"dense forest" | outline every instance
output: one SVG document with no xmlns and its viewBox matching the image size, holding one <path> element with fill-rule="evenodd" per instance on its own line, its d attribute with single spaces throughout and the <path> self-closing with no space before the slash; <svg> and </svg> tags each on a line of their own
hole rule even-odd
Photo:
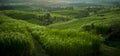
<svg viewBox="0 0 120 56">
<path fill-rule="evenodd" d="M 120 0 L 0 0 L 0 56 L 120 56 Z"/>
</svg>

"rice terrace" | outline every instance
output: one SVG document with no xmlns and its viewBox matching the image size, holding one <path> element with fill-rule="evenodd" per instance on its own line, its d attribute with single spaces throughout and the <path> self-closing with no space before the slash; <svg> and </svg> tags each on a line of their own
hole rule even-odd
<svg viewBox="0 0 120 56">
<path fill-rule="evenodd" d="M 120 0 L 0 0 L 0 56 L 120 56 Z"/>
</svg>

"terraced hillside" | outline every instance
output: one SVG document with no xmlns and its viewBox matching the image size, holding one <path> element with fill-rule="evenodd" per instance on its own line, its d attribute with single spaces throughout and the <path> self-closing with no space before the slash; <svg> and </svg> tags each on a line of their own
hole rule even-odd
<svg viewBox="0 0 120 56">
<path fill-rule="evenodd" d="M 120 48 L 119 36 L 120 30 L 120 24 L 119 26 L 120 20 L 120 10 L 119 8 L 116 8 L 108 10 L 105 9 L 101 9 L 96 12 L 91 11 L 89 16 L 77 17 L 81 14 L 77 14 L 77 16 L 74 16 L 75 14 L 72 16 L 73 12 L 70 12 L 71 10 L 54 11 L 50 13 L 29 12 L 12 10 L 6 10 L 0 11 L 0 55 L 3 56 L 3 55 L 6 56 L 119 56 Z M 64 12 L 67 12 L 63 14 L 60 14 Z M 71 16 L 67 15 L 70 14 L 71 14 Z M 82 10 L 84 10 L 83 7 Z M 69 12 L 68 14 L 66 13 Z"/>
<path fill-rule="evenodd" d="M 57 23 L 49 25 L 48 27 L 52 28 L 61 29 L 79 29 L 84 25 L 93 23 L 96 24 L 94 23 L 98 24 L 96 23 L 100 24 L 98 23 L 105 23 L 103 22 L 108 23 L 111 21 L 115 20 L 119 20 L 120 13 L 119 9 L 120 11 L 120 9 L 114 8 L 116 9 L 106 10 L 101 10 L 97 12 L 99 13 L 95 14 L 94 14 L 90 16 L 82 18 L 78 19 L 80 18 L 76 19 L 74 19 L 67 22 L 61 23 Z M 66 13 L 67 13 L 67 12 L 66 11 Z M 59 27 L 60 26 L 62 27 Z"/>
<path fill-rule="evenodd" d="M 120 40 L 119 36 L 120 38 L 119 31 L 120 33 L 119 29 L 120 31 L 119 25 L 120 27 L 119 23 L 120 25 L 120 16 L 119 18 L 120 14 L 120 9 L 118 8 L 112 8 L 114 9 L 105 10 L 103 9 L 98 11 L 97 13 L 90 16 L 78 19 L 74 19 L 67 22 L 61 23 L 57 23 L 49 25 L 48 27 L 52 29 L 60 29 L 60 30 L 64 29 L 78 31 L 84 31 L 91 32 L 95 34 L 100 35 L 103 37 L 103 41 L 105 45 L 108 45 L 107 49 L 106 46 L 105 49 L 107 50 L 105 50 L 102 52 L 107 51 L 102 55 L 104 56 L 105 53 L 105 56 L 114 56 L 118 55 L 119 56 L 118 52 L 119 53 L 120 52 L 119 48 L 120 48 L 119 44 L 120 46 L 119 38 Z M 113 53 L 112 51 L 113 49 Z M 109 47 L 110 46 L 112 47 Z M 104 47 L 103 48 L 104 50 Z M 110 53 L 112 54 L 109 54 Z"/>
<path fill-rule="evenodd" d="M 31 23 L 39 25 L 45 25 L 43 26 L 48 25 L 58 22 L 64 22 L 72 19 L 69 17 L 59 15 L 55 14 L 53 14 L 45 12 L 29 12 L 25 11 L 13 10 L 3 10 L 5 11 L 0 11 L 0 14 L 5 15 L 12 18 L 20 20 L 24 20 Z"/>
<path fill-rule="evenodd" d="M 19 56 L 20 55 L 25 56 L 23 55 L 27 56 L 32 55 L 32 52 L 35 56 L 36 54 L 33 52 L 38 51 L 37 49 L 35 50 L 36 45 L 34 44 L 37 44 L 33 42 L 37 41 L 39 46 L 40 44 L 41 46 L 41 53 L 43 49 L 44 51 L 45 49 L 45 52 L 41 54 L 47 53 L 45 54 L 48 54 L 52 56 L 68 56 L 72 55 L 70 56 L 77 55 L 96 55 L 97 52 L 99 52 L 100 43 L 101 41 L 100 42 L 100 37 L 96 35 L 90 33 L 84 32 L 79 32 L 67 30 L 48 29 L 48 28 L 41 26 L 28 23 L 24 21 L 20 20 L 13 19 L 5 16 L 1 16 L 0 19 L 1 25 L 0 30 L 1 32 L 0 37 L 1 35 L 0 40 L 1 40 L 0 43 L 2 46 L 0 48 L 2 53 L 3 51 L 3 54 L 7 53 L 9 53 L 5 55 Z M 87 51 L 88 49 L 92 51 Z M 87 36 L 88 34 L 89 36 L 89 37 Z M 9 45 L 9 49 L 8 47 Z"/>
</svg>

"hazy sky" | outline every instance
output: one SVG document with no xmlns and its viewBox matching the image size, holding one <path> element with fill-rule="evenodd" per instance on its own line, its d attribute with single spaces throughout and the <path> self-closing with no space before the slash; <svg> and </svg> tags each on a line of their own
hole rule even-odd
<svg viewBox="0 0 120 56">
<path fill-rule="evenodd" d="M 25 1 L 28 2 L 72 2 L 70 3 L 77 2 L 86 3 L 90 3 L 95 2 L 93 3 L 98 2 L 114 2 L 115 1 L 120 2 L 120 0 L 0 0 L 0 2 L 22 2 L 20 1 L 25 2 Z"/>
<path fill-rule="evenodd" d="M 120 2 L 120 0 L 45 0 L 43 1 L 54 2 L 85 2 L 89 3 L 94 2 L 114 2 L 115 1 Z M 43 0 L 38 0 L 41 1 Z"/>
</svg>

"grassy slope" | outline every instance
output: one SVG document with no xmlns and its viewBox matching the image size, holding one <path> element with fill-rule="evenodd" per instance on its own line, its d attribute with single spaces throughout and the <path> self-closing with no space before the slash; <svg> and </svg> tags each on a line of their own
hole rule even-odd
<svg viewBox="0 0 120 56">
<path fill-rule="evenodd" d="M 59 10 L 53 11 L 50 13 L 57 14 L 64 16 L 68 16 L 73 18 L 80 17 L 80 14 L 82 14 L 81 11 L 85 11 L 87 9 L 83 7 L 84 8 L 77 8 L 71 9 Z"/>
<path fill-rule="evenodd" d="M 45 29 L 47 28 L 40 26 L 28 23 L 24 21 L 18 20 L 13 20 L 11 21 L 19 22 L 18 26 L 19 25 L 27 27 L 27 31 L 35 38 L 33 38 L 35 46 L 34 54 L 32 54 L 37 56 L 41 55 L 45 56 L 47 55 L 46 53 L 50 54 L 51 55 L 55 54 L 56 55 L 63 54 L 65 53 L 60 53 L 62 50 L 62 52 L 64 51 L 68 51 L 68 54 L 66 53 L 68 55 L 70 52 L 72 56 L 74 54 L 78 55 L 76 51 L 78 49 L 81 49 L 81 47 L 84 47 L 82 50 L 86 52 L 85 50 L 86 50 L 85 48 L 90 47 L 87 49 L 92 50 L 90 51 L 86 51 L 88 52 L 87 55 L 89 52 L 93 52 L 94 50 L 94 48 L 93 49 L 89 49 L 91 46 L 90 44 L 89 46 L 89 41 L 90 41 L 90 43 L 93 39 L 93 44 L 95 39 L 95 42 L 98 38 L 97 39 L 91 38 L 90 40 L 89 39 L 89 37 L 87 37 L 88 35 L 92 37 L 96 37 L 95 38 L 99 36 L 96 36 L 93 34 L 79 32 L 77 31 L 78 32 L 74 31 L 70 31 L 72 29 L 79 30 L 85 25 L 89 25 L 89 24 L 94 22 L 96 26 L 97 25 L 102 24 L 107 24 L 111 23 L 112 20 L 116 20 L 119 21 L 120 11 L 115 9 L 105 13 L 101 12 L 98 12 L 103 14 L 106 16 L 102 16 L 94 15 L 86 18 L 78 19 L 74 19 L 70 21 L 63 23 L 51 24 L 53 25 L 47 26 L 51 28 L 56 28 L 52 30 L 48 29 Z M 109 53 L 113 54 L 111 56 L 118 55 L 120 54 L 116 52 L 119 52 L 119 49 L 113 48 L 114 47 L 103 46 L 101 52 L 102 50 L 103 54 L 102 56 L 110 56 L 109 54 Z M 84 53 L 81 55 L 85 55 L 86 53 L 79 51 L 77 52 L 82 53 Z M 83 37 L 85 37 L 88 39 L 80 39 Z M 54 30 L 56 29 L 65 29 L 63 30 Z M 74 40 L 81 40 L 79 43 L 79 41 L 77 42 Z M 45 50 L 42 48 L 44 45 L 45 49 Z M 60 50 L 58 46 L 61 46 L 61 48 Z M 70 46 L 70 49 L 66 47 Z M 89 40 L 84 42 L 84 41 L 83 40 Z M 70 30 L 64 30 L 66 29 L 70 29 Z M 5 17 L 0 17 L 3 18 L 7 18 Z M 11 22 L 11 23 L 15 24 L 12 22 Z M 42 45 L 40 44 L 41 42 L 42 44 Z M 77 46 L 77 49 L 74 49 L 76 48 Z M 82 43 L 83 41 L 83 44 L 80 43 Z M 74 39 L 73 37 L 74 35 Z M 54 38 L 54 42 L 53 40 Z M 64 37 L 66 38 L 63 38 Z M 78 38 L 79 37 L 81 38 Z M 99 41 L 98 42 L 99 44 Z M 69 44 L 70 43 L 72 44 Z M 75 44 L 77 45 L 74 45 Z M 96 47 L 96 44 L 95 45 Z M 94 47 L 94 44 L 93 46 Z"/>
<path fill-rule="evenodd" d="M 0 17 L 0 46 L 1 44 L 0 49 L 1 50 L 0 55 L 9 56 L 9 55 L 12 56 L 30 56 L 31 54 L 31 52 L 33 48 L 33 44 L 31 36 L 27 30 L 26 26 L 23 24 L 25 23 L 19 22 L 18 23 L 19 19 L 18 21 L 10 18 L 9 17 L 1 16 Z"/>
<path fill-rule="evenodd" d="M 4 55 L 6 56 L 5 53 L 7 53 L 7 55 L 16 56 L 29 56 L 33 55 L 36 56 L 34 55 L 40 56 L 38 55 L 46 56 L 47 54 L 46 55 L 43 49 L 42 50 L 41 44 L 40 44 L 35 40 L 34 39 L 29 31 L 30 28 L 33 27 L 37 26 L 39 25 L 36 25 L 29 23 L 25 21 L 13 19 L 9 17 L 4 16 L 0 16 L 0 33 L 3 33 L 3 34 L 1 34 L 0 35 L 0 40 L 2 40 L 0 43 L 1 44 L 5 47 L 2 48 L 2 45 L 0 48 L 6 51 L 3 52 L 2 50 L 0 51 L 4 53 L 2 54 L 0 52 L 0 55 Z M 44 27 L 40 26 L 41 28 L 45 28 Z M 3 35 L 4 33 L 6 33 L 8 34 Z M 7 37 L 5 39 L 2 37 Z M 11 48 L 6 48 L 9 46 Z M 2 42 L 3 40 L 4 42 L 5 43 Z M 20 49 L 20 54 L 19 52 Z M 8 37 L 10 38 L 7 38 Z"/>
<path fill-rule="evenodd" d="M 67 21 L 71 19 L 71 17 L 63 16 L 58 14 L 54 14 L 52 13 L 51 12 L 49 21 L 53 21 L 51 22 L 52 23 L 48 22 L 48 17 L 46 17 L 46 13 L 48 12 L 30 12 L 15 10 L 3 10 L 5 11 L 0 11 L 0 14 L 2 14 L 12 18 L 17 19 L 24 20 L 31 23 L 41 25 L 45 25 L 46 23 L 50 24 L 58 22 L 63 22 Z"/>
<path fill-rule="evenodd" d="M 18 40 L 24 39 L 22 41 L 24 45 L 24 41 L 27 40 L 28 42 L 29 43 L 24 46 L 21 46 L 24 48 L 29 46 L 30 48 L 30 50 L 33 50 L 33 55 L 39 56 L 40 55 L 47 56 L 47 54 L 51 55 L 54 56 L 52 55 L 63 56 L 83 55 L 81 56 L 90 55 L 95 55 L 99 50 L 99 46 L 101 41 L 100 40 L 99 36 L 89 33 L 85 32 L 79 32 L 67 30 L 48 29 L 45 27 L 37 25 L 32 24 L 25 21 L 13 19 L 5 16 L 0 16 L 0 24 L 5 26 L 4 27 L 0 28 L 2 33 L 3 32 L 5 31 L 6 33 L 13 32 L 19 32 L 25 35 L 31 36 L 33 37 L 28 37 L 33 40 L 25 39 L 27 38 L 23 39 L 23 38 L 19 36 L 18 38 L 17 36 Z M 5 39 L 4 42 L 5 47 L 9 41 Z M 11 37 L 9 38 L 13 40 L 12 44 L 13 43 L 16 41 L 16 40 Z M 3 35 L 1 35 L 0 40 L 4 39 L 2 37 L 6 37 Z M 12 33 L 9 35 L 15 36 L 18 34 L 14 34 Z M 30 53 L 26 55 L 21 55 L 24 56 L 28 56 L 32 54 Z M 13 46 L 14 47 L 16 45 L 8 45 L 11 47 Z M 33 46 L 30 45 L 34 45 L 34 48 L 35 49 L 31 49 L 33 48 Z M 19 48 L 18 49 L 14 49 L 17 50 L 20 48 L 18 47 L 15 48 Z M 92 51 L 87 51 L 88 49 Z M 19 45 L 19 43 L 15 44 L 18 45 Z M 3 49 L 3 50 L 7 50 L 5 49 L 7 48 Z M 8 47 L 8 51 L 10 51 L 9 49 Z M 7 24 L 8 22 L 10 24 Z M 16 28 L 19 27 L 21 28 Z M 23 51 L 22 48 L 21 50 Z M 4 24 L 5 22 L 6 24 Z M 24 32 L 25 30 L 25 34 Z M 2 43 L 1 41 L 0 43 Z M 22 54 L 21 52 L 20 54 Z M 13 53 L 14 55 L 14 52 Z"/>
<path fill-rule="evenodd" d="M 103 27 L 107 27 L 114 22 L 120 22 L 120 16 L 119 18 L 120 14 L 120 9 L 110 9 L 112 10 L 108 10 L 104 11 L 104 10 L 99 11 L 99 14 L 97 15 L 92 15 L 92 16 L 79 19 L 72 20 L 67 22 L 61 23 L 52 24 L 48 26 L 49 28 L 60 29 L 69 29 L 72 30 L 70 29 L 74 30 L 78 30 L 76 31 L 80 30 L 81 32 L 81 28 L 87 25 L 92 25 L 94 22 L 94 24 L 97 28 L 98 26 Z M 100 56 L 119 56 L 120 54 L 119 55 L 120 49 L 119 49 L 120 42 L 114 42 L 116 41 L 109 43 L 116 46 L 116 47 L 112 47 L 104 45 L 101 47 L 101 49 L 102 55 Z M 98 29 L 102 32 L 106 32 L 103 30 L 102 30 Z M 104 15 L 105 16 L 100 16 L 100 15 Z M 118 48 L 116 48 L 117 46 Z"/>
<path fill-rule="evenodd" d="M 120 11 L 116 9 L 114 9 L 105 13 L 104 12 L 104 11 L 99 12 L 99 14 L 103 14 L 105 16 L 94 15 L 87 17 L 86 17 L 79 19 L 75 19 L 67 22 L 61 23 L 57 23 L 49 25 L 48 27 L 58 29 L 79 29 L 84 25 L 94 23 L 99 23 L 97 22 L 102 23 L 102 22 L 105 23 L 103 22 L 109 23 L 113 20 L 119 20 L 120 13 L 119 15 Z M 62 27 L 59 27 L 60 26 Z"/>
<path fill-rule="evenodd" d="M 41 21 L 39 20 L 39 16 L 43 16 L 43 13 L 32 12 L 28 12 L 15 10 L 4 10 L 6 11 L 1 11 L 1 14 L 3 14 L 12 18 L 16 19 L 25 20 L 31 23 L 37 24 L 41 24 Z"/>
</svg>

